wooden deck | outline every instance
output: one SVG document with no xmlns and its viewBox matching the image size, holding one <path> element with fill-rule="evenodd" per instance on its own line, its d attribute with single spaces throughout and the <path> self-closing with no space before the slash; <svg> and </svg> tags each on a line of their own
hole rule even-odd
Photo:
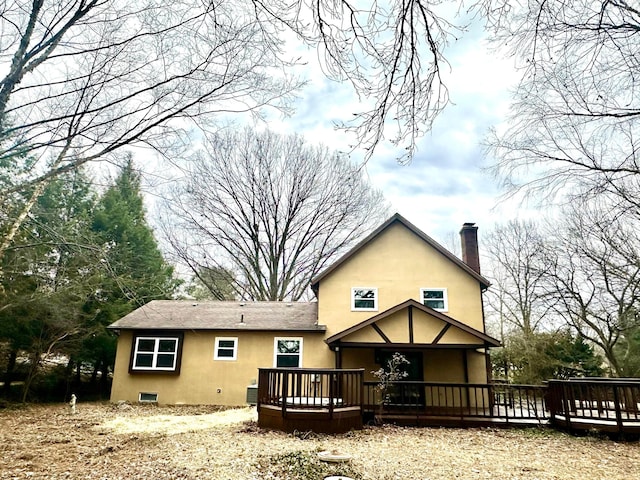
<svg viewBox="0 0 640 480">
<path fill-rule="evenodd" d="M 640 379 L 618 379 L 590 378 L 588 379 L 571 379 L 567 381 L 552 380 L 548 381 L 548 392 L 550 412 L 550 421 L 552 425 L 571 432 L 596 431 L 614 434 L 621 436 L 635 436 L 640 435 Z"/>
<path fill-rule="evenodd" d="M 362 406 L 364 369 L 316 369 L 276 368 L 276 369 L 259 369 L 258 396 L 258 423 L 261 427 L 281 430 L 290 432 L 311 430 L 321 433 L 342 433 L 355 429 L 361 429 L 363 424 Z"/>
<path fill-rule="evenodd" d="M 260 369 L 258 393 L 259 426 L 289 431 L 309 431 L 336 433 L 361 428 L 363 423 L 377 421 L 419 426 L 500 427 L 550 426 L 574 432 L 596 431 L 625 436 L 640 435 L 640 379 L 586 379 L 554 380 L 545 385 L 465 384 L 406 381 L 393 384 L 384 403 L 375 382 L 363 382 L 363 369 L 349 370 L 319 369 Z"/>
</svg>

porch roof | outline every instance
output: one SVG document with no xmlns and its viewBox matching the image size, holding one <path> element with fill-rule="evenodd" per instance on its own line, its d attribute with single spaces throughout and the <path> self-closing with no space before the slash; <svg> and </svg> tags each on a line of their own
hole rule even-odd
<svg viewBox="0 0 640 480">
<path fill-rule="evenodd" d="M 384 341 L 384 343 L 371 343 L 368 345 L 386 346 L 393 346 L 398 344 L 390 341 L 378 327 L 375 323 L 405 309 L 417 309 L 445 323 L 444 327 L 431 343 L 417 343 L 411 342 L 402 344 L 403 347 L 410 347 L 412 345 L 430 348 L 460 348 L 497 347 L 501 345 L 500 341 L 451 317 L 433 309 L 413 299 L 409 299 L 391 308 L 338 333 L 333 335 L 324 341 L 330 346 L 333 347 L 340 345 L 349 345 L 349 342 L 343 342 L 344 338 L 369 326 L 373 327 Z M 450 327 L 454 327 L 465 332 L 478 339 L 478 343 L 460 344 L 447 344 L 439 343 L 442 338 Z M 409 329 L 413 328 L 410 320 Z M 366 346 L 354 344 L 350 346 Z"/>
</svg>

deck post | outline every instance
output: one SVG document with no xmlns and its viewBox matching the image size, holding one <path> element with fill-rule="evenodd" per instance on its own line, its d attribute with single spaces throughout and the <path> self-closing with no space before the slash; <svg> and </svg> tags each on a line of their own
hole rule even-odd
<svg viewBox="0 0 640 480">
<path fill-rule="evenodd" d="M 330 374 L 329 391 L 329 403 L 328 407 L 329 413 L 329 419 L 333 419 L 334 396 L 334 383 L 336 380 L 338 374 L 333 373 L 335 374 Z"/>
<path fill-rule="evenodd" d="M 569 405 L 569 396 L 567 390 L 568 385 L 564 382 L 562 385 L 562 401 L 566 422 L 567 429 L 570 431 L 572 430 L 571 425 L 571 409 Z"/>
<path fill-rule="evenodd" d="M 613 392 L 615 408 L 616 423 L 618 428 L 618 432 L 621 436 L 623 434 L 623 430 L 622 415 L 620 399 L 619 390 L 620 387 L 613 385 Z"/>
<path fill-rule="evenodd" d="M 282 384 L 282 393 L 281 391 L 282 399 L 282 407 L 281 411 L 282 413 L 282 417 L 285 418 L 286 416 L 287 401 L 288 389 L 288 372 L 284 371 L 285 372 L 279 372 L 281 373 L 283 377 Z"/>
</svg>

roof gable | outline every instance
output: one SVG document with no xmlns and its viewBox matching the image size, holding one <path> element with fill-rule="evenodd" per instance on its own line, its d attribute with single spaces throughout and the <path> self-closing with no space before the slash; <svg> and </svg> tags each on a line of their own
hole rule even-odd
<svg viewBox="0 0 640 480">
<path fill-rule="evenodd" d="M 331 345 L 339 342 L 348 336 L 360 331 L 368 326 L 372 326 L 379 334 L 385 342 L 390 343 L 388 338 L 377 327 L 376 323 L 389 317 L 409 307 L 417 309 L 441 321 L 445 324 L 444 328 L 435 337 L 432 344 L 437 344 L 444 338 L 451 333 L 450 330 L 453 327 L 464 333 L 467 338 L 479 341 L 478 346 L 500 346 L 500 341 L 488 335 L 446 315 L 430 308 L 412 299 L 410 299 L 338 333 L 325 340 L 327 344 Z"/>
<path fill-rule="evenodd" d="M 399 224 L 406 228 L 430 246 L 479 282 L 483 289 L 488 288 L 490 283 L 486 278 L 479 274 L 452 253 L 399 214 L 396 213 L 348 252 L 341 257 L 317 276 L 311 280 L 311 288 L 317 293 L 319 283 L 325 278 L 335 271 L 367 245 L 371 243 L 385 231 L 395 224 Z"/>
</svg>

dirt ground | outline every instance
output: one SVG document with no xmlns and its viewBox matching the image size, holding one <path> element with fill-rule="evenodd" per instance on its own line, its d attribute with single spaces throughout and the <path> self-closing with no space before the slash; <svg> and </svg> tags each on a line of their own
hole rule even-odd
<svg viewBox="0 0 640 480">
<path fill-rule="evenodd" d="M 640 442 L 616 442 L 595 436 L 575 437 L 548 430 L 519 430 L 404 428 L 391 426 L 373 427 L 339 436 L 314 435 L 307 432 L 292 434 L 260 430 L 255 423 L 255 411 L 249 408 L 229 411 L 218 411 L 210 407 L 161 407 L 79 403 L 74 416 L 65 404 L 0 409 L 0 479 L 130 479 L 321 479 L 329 475 L 346 475 L 356 479 L 609 479 L 640 479 Z M 352 460 L 343 464 L 326 463 L 317 459 L 320 451 L 348 454 Z"/>
</svg>

